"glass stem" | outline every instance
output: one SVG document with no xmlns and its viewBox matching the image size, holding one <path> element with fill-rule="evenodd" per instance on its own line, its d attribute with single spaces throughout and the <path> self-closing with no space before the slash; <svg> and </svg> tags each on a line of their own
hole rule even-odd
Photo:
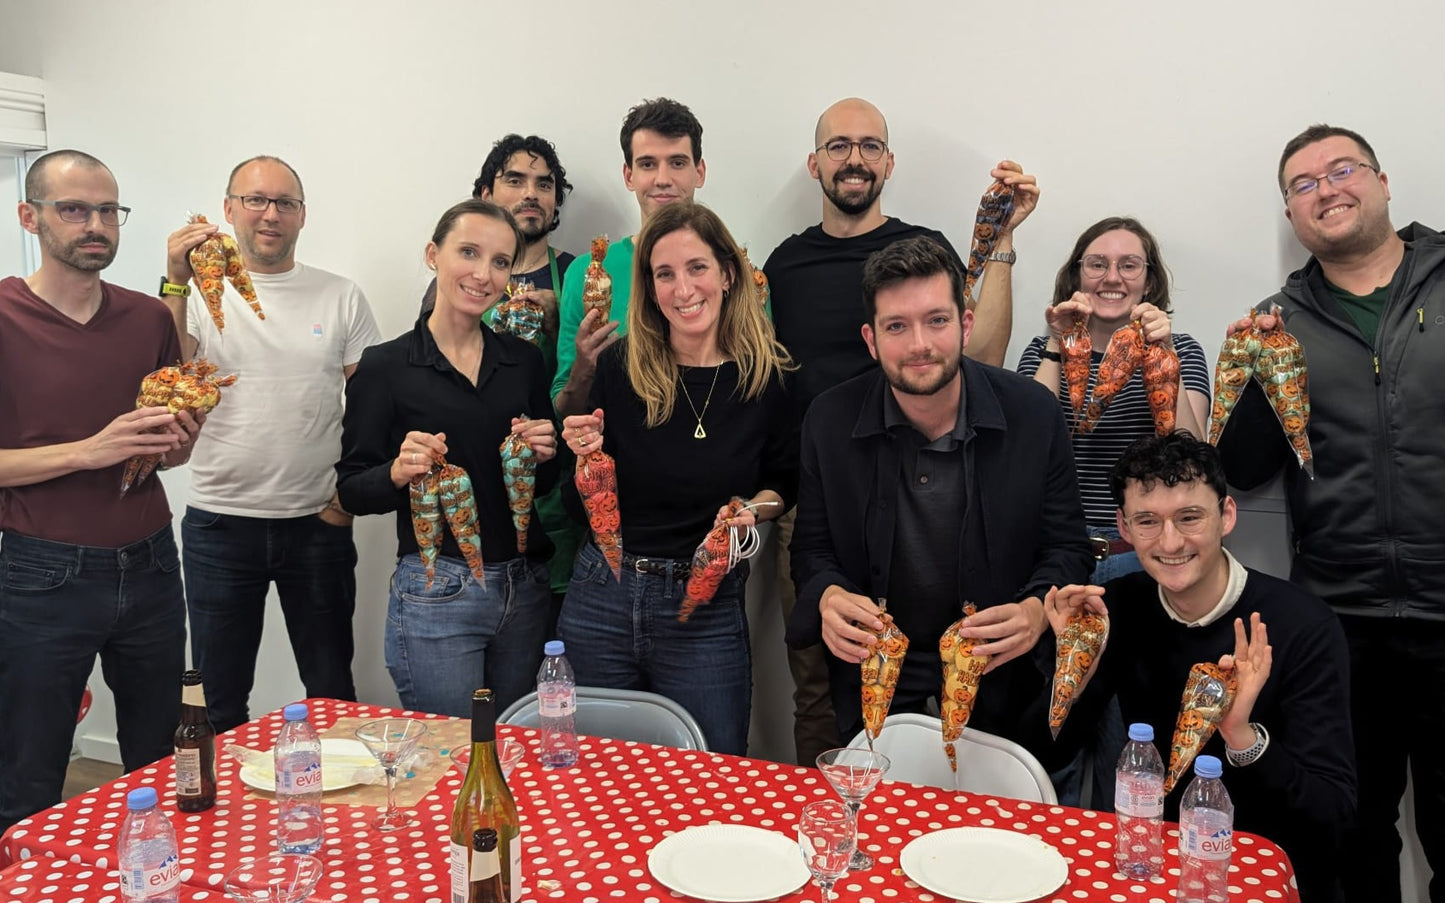
<svg viewBox="0 0 1445 903">
<path fill-rule="evenodd" d="M 822 903 L 829 903 L 832 897 L 832 889 L 834 882 L 833 880 L 819 878 L 819 883 L 822 889 Z"/>
<path fill-rule="evenodd" d="M 390 817 L 396 812 L 396 808 L 394 800 L 394 789 L 395 779 L 397 768 L 395 764 L 391 766 L 384 768 L 387 786 L 387 816 Z"/>
</svg>

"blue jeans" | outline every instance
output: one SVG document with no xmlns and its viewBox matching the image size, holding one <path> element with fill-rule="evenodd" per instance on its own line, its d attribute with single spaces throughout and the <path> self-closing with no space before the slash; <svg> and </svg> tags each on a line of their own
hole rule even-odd
<svg viewBox="0 0 1445 903">
<path fill-rule="evenodd" d="M 619 584 L 598 548 L 588 541 L 580 552 L 559 621 L 559 632 L 580 685 L 643 690 L 663 695 L 682 705 L 698 722 L 711 750 L 746 756 L 751 707 L 752 679 L 749 633 L 743 597 L 748 568 L 744 562 L 725 578 L 712 602 L 697 609 L 686 624 L 676 620 L 687 578 L 644 574 L 624 565 Z"/>
<path fill-rule="evenodd" d="M 1092 584 L 1101 586 L 1113 579 L 1143 570 L 1143 566 L 1139 561 L 1137 552 L 1131 551 L 1112 554 L 1096 564 L 1091 580 Z M 1111 540 L 1120 539 L 1118 530 L 1100 530 L 1090 529 L 1091 536 L 1101 536 Z"/>
<path fill-rule="evenodd" d="M 435 579 L 428 590 L 424 565 L 416 553 L 399 558 L 391 583 L 385 638 L 385 661 L 403 705 L 409 709 L 469 718 L 472 693 L 479 688 L 491 688 L 498 715 L 517 699 L 535 689 L 536 675 L 542 659 L 551 604 L 549 579 L 545 564 L 521 558 L 484 566 L 485 588 L 476 580 L 464 562 L 439 555 L 435 564 Z"/>
<path fill-rule="evenodd" d="M 183 559 L 193 662 L 202 671 L 208 711 L 217 731 L 226 731 L 249 720 L 248 700 L 253 684 L 269 588 L 274 580 L 292 648 L 307 696 L 356 700 L 351 668 L 354 646 L 352 624 L 356 593 L 355 568 L 357 557 L 350 526 L 330 525 L 314 515 L 282 519 L 255 518 L 214 513 L 188 506 L 182 522 Z"/>
<path fill-rule="evenodd" d="M 180 707 L 180 680 L 185 664 L 185 608 L 177 551 L 170 525 L 145 539 L 119 549 L 78 546 L 7 533 L 0 537 L 0 830 L 60 801 L 84 687 L 99 653 L 105 681 L 114 695 L 119 745 L 125 770 L 135 770 L 171 753 Z"/>
</svg>

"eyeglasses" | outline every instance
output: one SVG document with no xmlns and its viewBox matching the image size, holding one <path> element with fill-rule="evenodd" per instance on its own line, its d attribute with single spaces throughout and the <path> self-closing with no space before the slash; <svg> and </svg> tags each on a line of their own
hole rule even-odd
<svg viewBox="0 0 1445 903">
<path fill-rule="evenodd" d="M 59 218 L 63 221 L 71 223 L 88 223 L 93 214 L 98 214 L 102 224 L 110 226 L 121 226 L 126 220 L 131 208 L 115 204 L 92 205 L 85 202 L 27 199 L 26 203 L 39 206 L 44 205 L 54 207 Z"/>
<path fill-rule="evenodd" d="M 1112 266 L 1116 268 L 1120 278 L 1126 281 L 1134 281 L 1141 277 L 1148 268 L 1148 264 L 1145 259 L 1137 255 L 1128 255 L 1113 261 L 1102 255 L 1088 255 L 1078 261 L 1083 273 L 1092 278 L 1105 278 Z"/>
<path fill-rule="evenodd" d="M 1188 507 L 1177 511 L 1168 518 L 1151 512 L 1143 512 L 1124 519 L 1137 539 L 1151 540 L 1157 538 L 1162 534 L 1166 521 L 1172 522 L 1176 531 L 1183 535 L 1198 535 L 1206 529 L 1212 513 L 1209 509 L 1200 507 Z"/>
<path fill-rule="evenodd" d="M 1309 194 L 1316 190 L 1322 180 L 1326 180 L 1332 185 L 1341 185 L 1350 179 L 1358 170 L 1363 169 L 1378 172 L 1377 168 L 1369 163 L 1361 162 L 1352 162 L 1340 166 L 1319 178 L 1299 178 L 1290 183 L 1284 192 L 1284 196 L 1286 200 Z"/>
<path fill-rule="evenodd" d="M 273 198 L 257 195 L 248 195 L 244 196 L 228 195 L 231 199 L 239 201 L 244 209 L 256 212 L 264 212 L 270 205 L 274 204 L 279 214 L 286 215 L 296 215 L 304 208 L 304 201 L 290 197 Z"/>
<path fill-rule="evenodd" d="M 882 158 L 888 149 L 886 143 L 876 138 L 867 138 L 855 141 L 838 137 L 818 146 L 815 151 L 826 151 L 828 158 L 839 162 L 847 160 L 850 156 L 854 147 L 858 148 L 859 153 L 863 160 L 870 162 L 875 162 Z"/>
</svg>

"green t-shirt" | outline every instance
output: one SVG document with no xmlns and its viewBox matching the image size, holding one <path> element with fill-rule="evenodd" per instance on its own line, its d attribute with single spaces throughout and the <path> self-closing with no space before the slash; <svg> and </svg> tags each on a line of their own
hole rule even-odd
<svg viewBox="0 0 1445 903">
<path fill-rule="evenodd" d="M 1389 295 L 1389 285 L 1380 287 L 1366 295 L 1356 295 L 1326 280 L 1326 286 L 1355 324 L 1363 337 L 1373 346 L 1377 335 L 1382 314 Z"/>
<path fill-rule="evenodd" d="M 559 304 L 559 333 L 557 343 L 557 368 L 551 392 L 554 399 L 567 384 L 576 356 L 576 335 L 584 313 L 582 298 L 586 271 L 591 259 L 590 254 L 581 254 L 571 263 L 563 277 L 563 289 Z M 626 334 L 628 305 L 630 297 L 635 246 L 633 236 L 610 244 L 602 265 L 612 280 L 612 300 L 611 319 L 621 323 L 618 335 Z"/>
</svg>

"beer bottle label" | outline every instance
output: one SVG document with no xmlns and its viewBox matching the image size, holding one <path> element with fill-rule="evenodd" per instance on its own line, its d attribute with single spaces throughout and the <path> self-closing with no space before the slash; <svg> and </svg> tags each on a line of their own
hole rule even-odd
<svg viewBox="0 0 1445 903">
<path fill-rule="evenodd" d="M 201 751 L 195 747 L 175 750 L 175 773 L 176 791 L 179 796 L 199 796 L 202 792 L 202 778 Z"/>
</svg>

